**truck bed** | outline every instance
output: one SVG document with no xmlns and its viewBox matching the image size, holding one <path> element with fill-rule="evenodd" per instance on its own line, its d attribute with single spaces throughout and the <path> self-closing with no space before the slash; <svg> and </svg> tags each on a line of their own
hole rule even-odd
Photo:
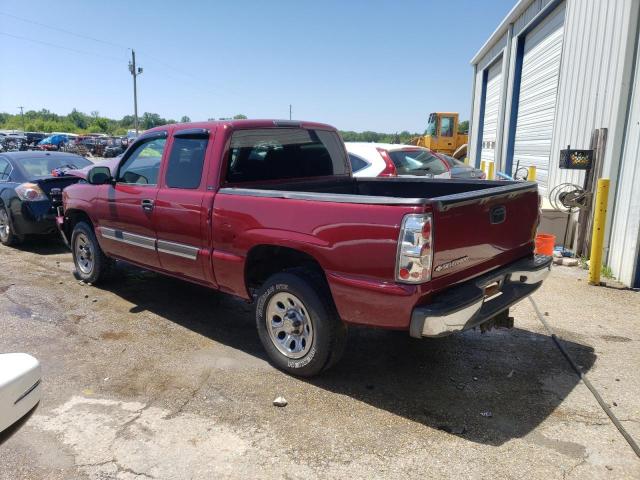
<svg viewBox="0 0 640 480">
<path fill-rule="evenodd" d="M 532 252 L 535 232 L 538 221 L 538 196 L 536 183 L 531 182 L 403 178 L 303 180 L 247 185 L 241 188 L 227 187 L 220 190 L 223 195 L 260 197 L 274 200 L 279 199 L 301 201 L 308 201 L 310 205 L 305 210 L 314 215 L 311 203 L 322 202 L 369 205 L 371 215 L 380 215 L 374 206 L 402 209 L 413 208 L 414 212 L 431 212 L 434 218 L 434 251 L 432 280 L 435 288 L 446 283 L 445 278 L 452 276 L 457 279 L 469 278 L 461 272 L 479 274 L 488 270 L 491 266 L 518 259 Z M 402 215 L 398 213 L 395 227 L 398 232 Z M 362 221 L 368 216 L 363 213 Z M 336 220 L 341 214 L 335 213 Z M 289 209 L 283 204 L 280 208 Z"/>
<path fill-rule="evenodd" d="M 320 180 L 304 180 L 285 182 L 245 185 L 239 188 L 230 185 L 222 189 L 222 193 L 267 197 L 305 199 L 320 201 L 342 203 L 384 204 L 421 205 L 434 202 L 441 208 L 455 203 L 527 191 L 537 191 L 536 183 L 529 182 L 504 181 L 497 185 L 495 181 L 471 180 L 406 178 L 399 177 L 395 178 L 364 178 Z"/>
</svg>

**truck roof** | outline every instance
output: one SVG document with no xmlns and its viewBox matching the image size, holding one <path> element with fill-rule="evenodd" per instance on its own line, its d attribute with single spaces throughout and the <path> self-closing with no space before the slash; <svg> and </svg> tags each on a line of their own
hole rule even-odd
<svg viewBox="0 0 640 480">
<path fill-rule="evenodd" d="M 214 121 L 192 122 L 158 126 L 145 131 L 146 132 L 161 131 L 170 128 L 205 128 L 212 129 L 219 126 L 235 129 L 236 128 L 262 128 L 285 127 L 315 129 L 336 131 L 335 127 L 330 125 L 321 123 L 297 120 L 258 119 L 239 119 L 237 120 L 222 120 Z"/>
</svg>

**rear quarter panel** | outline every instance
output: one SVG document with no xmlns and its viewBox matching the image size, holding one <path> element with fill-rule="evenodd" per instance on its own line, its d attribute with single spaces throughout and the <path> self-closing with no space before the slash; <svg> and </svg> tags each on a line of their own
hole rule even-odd
<svg viewBox="0 0 640 480">
<path fill-rule="evenodd" d="M 424 207 L 389 205 L 368 205 L 232 195 L 218 193 L 215 199 L 213 213 L 213 266 L 220 288 L 225 291 L 248 298 L 244 277 L 246 256 L 253 247 L 260 245 L 274 245 L 297 249 L 310 255 L 318 261 L 325 273 L 341 318 L 348 322 L 384 326 L 393 318 L 397 322 L 396 304 L 390 300 L 391 296 L 408 298 L 415 293 L 415 287 L 396 284 L 394 278 L 398 234 L 404 214 L 424 211 Z M 377 309 L 378 316 L 371 318 L 371 308 Z"/>
</svg>

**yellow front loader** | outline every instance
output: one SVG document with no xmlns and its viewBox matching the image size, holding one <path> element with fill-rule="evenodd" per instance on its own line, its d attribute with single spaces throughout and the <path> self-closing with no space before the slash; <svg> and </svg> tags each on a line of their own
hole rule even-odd
<svg viewBox="0 0 640 480">
<path fill-rule="evenodd" d="M 430 114 L 425 135 L 413 138 L 410 142 L 411 144 L 428 148 L 434 151 L 448 155 L 460 160 L 464 160 L 467 155 L 468 134 L 458 134 L 459 118 L 458 113 L 446 112 L 436 112 Z"/>
</svg>

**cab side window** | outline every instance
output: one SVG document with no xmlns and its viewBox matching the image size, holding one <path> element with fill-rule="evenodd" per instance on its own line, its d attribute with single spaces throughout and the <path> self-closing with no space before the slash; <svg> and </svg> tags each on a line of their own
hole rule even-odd
<svg viewBox="0 0 640 480">
<path fill-rule="evenodd" d="M 208 143 L 208 139 L 203 137 L 175 137 L 173 143 L 170 154 L 166 176 L 166 183 L 168 188 L 196 189 L 200 186 L 206 149 Z"/>
<path fill-rule="evenodd" d="M 120 168 L 117 181 L 120 183 L 144 185 L 157 185 L 158 176 L 163 153 L 166 142 L 166 138 L 156 138 L 140 144 L 135 149 L 129 157 Z"/>
</svg>

